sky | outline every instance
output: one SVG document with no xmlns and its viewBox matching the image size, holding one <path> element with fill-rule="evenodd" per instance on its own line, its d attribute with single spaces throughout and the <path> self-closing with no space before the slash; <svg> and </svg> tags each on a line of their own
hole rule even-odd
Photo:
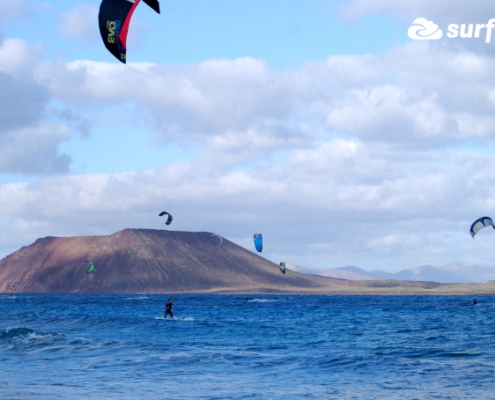
<svg viewBox="0 0 495 400">
<path fill-rule="evenodd" d="M 315 268 L 337 268 L 352 265 L 368 270 L 396 271 L 426 265 L 444 266 L 452 262 L 495 267 L 495 233 L 488 227 L 472 239 L 468 231 L 475 218 L 495 215 L 495 20 L 495 5 L 492 1 L 428 0 L 160 0 L 161 15 L 140 2 L 133 16 L 128 34 L 127 65 L 118 62 L 104 47 L 97 24 L 100 0 L 2 0 L 0 7 L 0 179 L 0 258 L 45 236 L 107 235 L 126 228 L 160 229 L 214 232 L 254 252 L 253 233 L 264 233 L 264 258 Z M 165 226 L 159 212 L 168 211 L 175 217 L 172 225 Z"/>
</svg>

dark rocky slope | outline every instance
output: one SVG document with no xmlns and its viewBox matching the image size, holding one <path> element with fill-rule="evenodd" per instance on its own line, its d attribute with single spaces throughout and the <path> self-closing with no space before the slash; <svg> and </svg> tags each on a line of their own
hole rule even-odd
<svg viewBox="0 0 495 400">
<path fill-rule="evenodd" d="M 48 237 L 36 240 L 32 245 L 24 247 L 0 261 L 0 292 L 35 293 L 204 293 L 222 292 L 241 293 L 262 292 L 266 293 L 295 292 L 325 292 L 334 283 L 332 279 L 300 274 L 290 271 L 285 276 L 280 273 L 277 265 L 223 238 L 221 245 L 219 237 L 206 232 L 184 232 L 142 229 L 127 229 L 108 236 Z M 93 273 L 86 274 L 88 264 L 83 260 L 92 260 L 96 269 Z"/>
</svg>

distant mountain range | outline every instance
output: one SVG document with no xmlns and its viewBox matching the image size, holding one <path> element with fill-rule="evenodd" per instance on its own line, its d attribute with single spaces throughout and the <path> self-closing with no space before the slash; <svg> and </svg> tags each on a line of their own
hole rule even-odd
<svg viewBox="0 0 495 400">
<path fill-rule="evenodd" d="M 334 278 L 353 280 L 381 280 L 388 279 L 408 281 L 428 281 L 442 283 L 484 283 L 490 280 L 495 280 L 495 268 L 481 265 L 473 265 L 469 266 L 453 262 L 440 267 L 428 265 L 403 270 L 393 273 L 382 271 L 367 271 L 355 266 L 349 266 L 333 269 L 319 269 L 311 268 L 295 265 L 288 265 L 288 268 L 297 272 Z"/>
</svg>

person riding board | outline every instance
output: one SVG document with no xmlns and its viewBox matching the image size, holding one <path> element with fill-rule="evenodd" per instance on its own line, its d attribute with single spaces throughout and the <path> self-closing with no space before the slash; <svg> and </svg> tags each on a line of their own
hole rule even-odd
<svg viewBox="0 0 495 400">
<path fill-rule="evenodd" d="M 165 311 L 164 318 L 166 318 L 168 314 L 169 315 L 173 318 L 172 308 L 173 304 L 173 302 L 171 298 L 167 301 L 165 308 Z"/>
</svg>

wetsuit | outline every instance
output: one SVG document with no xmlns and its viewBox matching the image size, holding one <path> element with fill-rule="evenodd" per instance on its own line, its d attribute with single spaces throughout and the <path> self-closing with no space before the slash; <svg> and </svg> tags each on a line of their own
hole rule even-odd
<svg viewBox="0 0 495 400">
<path fill-rule="evenodd" d="M 173 319 L 172 306 L 173 304 L 171 300 L 169 300 L 166 304 L 165 312 L 164 317 L 165 319 L 167 315 L 170 315 Z"/>
</svg>

